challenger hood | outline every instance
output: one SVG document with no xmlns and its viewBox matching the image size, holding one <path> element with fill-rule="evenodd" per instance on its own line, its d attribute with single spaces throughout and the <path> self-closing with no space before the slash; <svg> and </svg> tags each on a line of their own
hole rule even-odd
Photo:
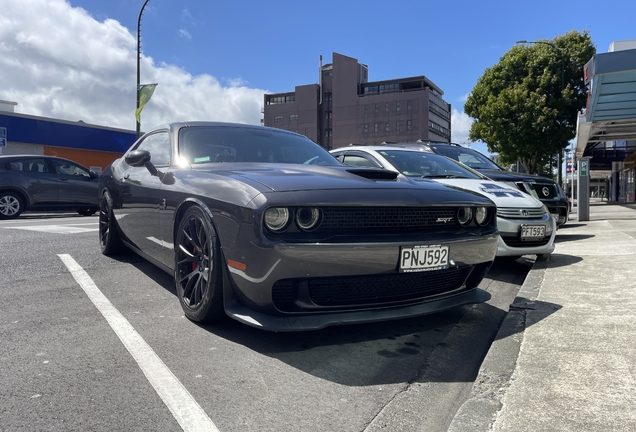
<svg viewBox="0 0 636 432">
<path fill-rule="evenodd" d="M 440 183 L 468 190 L 482 194 L 494 202 L 498 207 L 511 208 L 538 208 L 543 206 L 542 202 L 528 194 L 522 192 L 504 183 L 489 180 L 469 179 L 435 179 Z"/>
<path fill-rule="evenodd" d="M 271 191 L 282 192 L 336 189 L 402 189 L 415 187 L 412 181 L 394 172 L 385 170 L 339 166 L 324 166 L 281 164 L 240 164 L 228 164 L 223 171 L 213 170 L 209 173 L 226 176 L 242 182 L 250 183 L 254 186 L 259 185 L 261 190 L 263 186 Z M 444 186 L 432 181 L 428 180 L 419 186 L 432 190 L 443 190 Z"/>
</svg>

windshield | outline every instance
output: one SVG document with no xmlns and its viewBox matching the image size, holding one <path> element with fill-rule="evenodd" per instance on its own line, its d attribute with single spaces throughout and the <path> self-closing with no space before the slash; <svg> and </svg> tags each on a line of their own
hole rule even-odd
<svg viewBox="0 0 636 432">
<path fill-rule="evenodd" d="M 179 154 L 191 164 L 197 164 L 215 162 L 250 162 L 325 165 L 342 165 L 331 154 L 309 139 L 303 136 L 276 130 L 244 127 L 214 126 L 196 126 L 181 129 L 179 136 Z"/>
<path fill-rule="evenodd" d="M 379 150 L 378 153 L 391 163 L 393 167 L 405 175 L 411 177 L 436 178 L 457 178 L 480 179 L 484 177 L 453 160 L 437 154 L 418 151 L 394 150 Z"/>
<path fill-rule="evenodd" d="M 482 169 L 503 170 L 497 164 L 482 154 L 474 150 L 458 146 L 443 144 L 442 145 L 430 144 L 434 149 L 438 153 L 460 162 L 474 169 Z"/>
</svg>

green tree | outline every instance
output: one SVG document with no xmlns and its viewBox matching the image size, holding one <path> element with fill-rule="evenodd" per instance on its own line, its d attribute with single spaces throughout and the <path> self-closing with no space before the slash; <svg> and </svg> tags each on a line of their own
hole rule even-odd
<svg viewBox="0 0 636 432">
<path fill-rule="evenodd" d="M 500 161 L 503 165 L 520 162 L 528 173 L 539 173 L 549 165 L 554 156 L 567 147 L 570 140 L 575 137 L 578 113 L 585 107 L 587 94 L 583 73 L 584 66 L 596 52 L 588 32 L 572 31 L 556 38 L 522 45 L 517 44 L 504 54 L 496 65 L 485 70 L 466 101 L 464 111 L 474 119 L 469 134 L 469 139 L 486 143 L 490 152 L 499 153 Z"/>
</svg>

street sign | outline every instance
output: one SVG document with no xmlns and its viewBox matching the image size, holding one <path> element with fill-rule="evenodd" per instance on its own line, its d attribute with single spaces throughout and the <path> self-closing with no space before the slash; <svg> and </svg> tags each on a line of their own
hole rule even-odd
<svg viewBox="0 0 636 432">
<path fill-rule="evenodd" d="M 7 146 L 7 129 L 4 127 L 0 127 L 0 148 L 3 148 Z"/>
<path fill-rule="evenodd" d="M 580 175 L 581 177 L 585 177 L 588 176 L 588 160 L 581 160 L 581 170 Z"/>
</svg>

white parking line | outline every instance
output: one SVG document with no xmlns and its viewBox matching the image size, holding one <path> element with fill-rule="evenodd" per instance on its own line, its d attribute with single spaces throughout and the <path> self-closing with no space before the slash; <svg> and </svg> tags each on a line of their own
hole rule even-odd
<svg viewBox="0 0 636 432">
<path fill-rule="evenodd" d="M 74 259 L 69 254 L 60 254 L 58 255 L 74 278 L 107 321 L 113 330 L 133 357 L 152 386 L 168 408 L 183 430 L 188 432 L 203 431 L 219 432 L 217 428 L 197 402 L 139 334 L 98 288 L 90 277 Z"/>
</svg>

